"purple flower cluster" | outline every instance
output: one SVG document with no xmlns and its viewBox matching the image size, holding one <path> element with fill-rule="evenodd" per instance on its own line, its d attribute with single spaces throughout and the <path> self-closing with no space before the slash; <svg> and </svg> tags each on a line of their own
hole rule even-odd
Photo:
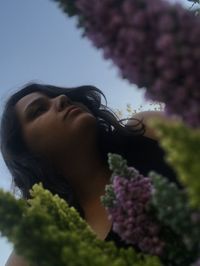
<svg viewBox="0 0 200 266">
<path fill-rule="evenodd" d="M 151 198 L 152 186 L 149 178 L 141 175 L 130 179 L 115 175 L 113 181 L 113 187 L 116 197 L 116 201 L 115 205 L 111 208 L 107 208 L 109 213 L 109 219 L 113 220 L 113 230 L 120 235 L 121 238 L 127 243 L 135 245 L 139 247 L 141 251 L 154 255 L 162 255 L 163 250 L 165 243 L 159 239 L 159 234 L 160 230 L 159 226 L 148 214 L 146 208 Z"/>
<path fill-rule="evenodd" d="M 200 259 L 199 257 L 198 261 L 197 261 L 193 264 L 191 265 L 194 266 L 200 266 Z"/>
<path fill-rule="evenodd" d="M 128 79 L 130 83 L 137 84 L 139 88 L 147 88 L 144 98 L 166 103 L 166 114 L 170 115 L 175 114 L 179 115 L 187 124 L 193 127 L 198 127 L 200 123 L 200 78 L 199 74 L 200 68 L 200 18 L 191 11 L 185 9 L 178 3 L 172 4 L 162 0 L 153 0 L 149 1 L 143 0 L 76 0 L 76 7 L 80 12 L 84 18 L 85 35 L 90 39 L 97 48 L 103 48 L 104 57 L 112 60 L 119 67 L 121 77 Z"/>
</svg>

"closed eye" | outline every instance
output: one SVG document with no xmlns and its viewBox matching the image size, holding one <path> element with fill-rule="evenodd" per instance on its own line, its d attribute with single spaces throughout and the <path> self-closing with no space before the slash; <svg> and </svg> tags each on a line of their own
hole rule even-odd
<svg viewBox="0 0 200 266">
<path fill-rule="evenodd" d="M 36 107 L 31 113 L 31 116 L 34 117 L 38 116 L 41 112 L 42 113 L 47 110 L 47 108 L 43 106 L 38 106 L 40 107 Z"/>
<path fill-rule="evenodd" d="M 37 117 L 41 114 L 45 112 L 47 109 L 48 111 L 48 103 L 42 99 L 41 98 L 39 99 L 33 104 L 28 109 L 27 113 L 27 117 L 30 119 Z"/>
</svg>

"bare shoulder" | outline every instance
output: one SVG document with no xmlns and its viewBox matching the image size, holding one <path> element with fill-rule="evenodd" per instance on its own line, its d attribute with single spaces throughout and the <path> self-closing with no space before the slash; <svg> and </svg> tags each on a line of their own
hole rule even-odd
<svg viewBox="0 0 200 266">
<path fill-rule="evenodd" d="M 22 257 L 16 254 L 14 250 L 13 250 L 10 255 L 5 265 L 6 266 L 30 266 L 30 264 Z"/>
<path fill-rule="evenodd" d="M 144 136 L 151 138 L 157 141 L 158 137 L 156 134 L 154 129 L 149 127 L 148 124 L 147 125 L 149 119 L 155 117 L 164 119 L 165 121 L 169 120 L 180 119 L 175 115 L 170 117 L 170 118 L 162 111 L 141 111 L 143 112 L 136 113 L 131 116 L 131 118 L 133 118 L 137 119 L 142 120 L 142 121 L 145 126 L 145 131 Z M 138 122 L 137 120 L 128 120 L 127 125 L 136 127 L 135 126 L 139 123 Z"/>
<path fill-rule="evenodd" d="M 145 122 L 148 118 L 155 117 L 159 117 L 167 119 L 169 119 L 169 117 L 164 113 L 166 112 L 160 111 L 155 111 L 152 110 L 148 111 L 144 111 L 133 114 L 132 117 L 135 118 L 142 119 L 140 118 L 144 119 Z M 176 117 L 175 115 L 171 117 L 170 118 L 174 119 L 172 118 L 176 118 Z M 127 125 L 129 123 L 128 121 Z"/>
</svg>

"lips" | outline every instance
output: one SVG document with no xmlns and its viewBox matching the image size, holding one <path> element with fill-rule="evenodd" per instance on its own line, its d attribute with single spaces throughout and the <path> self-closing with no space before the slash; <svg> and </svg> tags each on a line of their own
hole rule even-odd
<svg viewBox="0 0 200 266">
<path fill-rule="evenodd" d="M 81 109 L 77 106 L 72 106 L 68 107 L 65 113 L 64 118 L 65 119 L 68 115 L 71 110 L 76 109 Z"/>
</svg>

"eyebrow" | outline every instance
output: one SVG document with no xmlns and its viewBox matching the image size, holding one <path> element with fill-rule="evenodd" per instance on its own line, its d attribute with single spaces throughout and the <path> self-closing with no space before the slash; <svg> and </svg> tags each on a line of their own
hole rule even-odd
<svg viewBox="0 0 200 266">
<path fill-rule="evenodd" d="M 41 96 L 35 99 L 29 104 L 28 103 L 28 107 L 27 105 L 24 111 L 25 114 L 28 114 L 29 113 L 29 109 L 36 104 L 44 100 L 44 97 Z"/>
</svg>

